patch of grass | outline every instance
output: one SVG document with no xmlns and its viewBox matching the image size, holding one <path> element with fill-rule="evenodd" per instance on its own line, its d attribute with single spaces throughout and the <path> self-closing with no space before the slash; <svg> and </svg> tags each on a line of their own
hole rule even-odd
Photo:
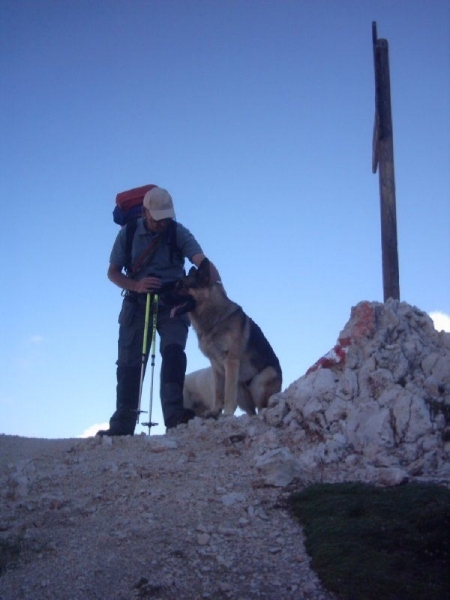
<svg viewBox="0 0 450 600">
<path fill-rule="evenodd" d="M 21 544 L 19 540 L 4 540 L 0 539 L 0 576 L 3 575 L 7 568 L 8 567 L 17 563 L 19 556 L 21 552 Z"/>
<path fill-rule="evenodd" d="M 410 484 L 396 487 L 384 488 L 360 483 L 314 485 L 291 497 L 293 512 L 303 526 L 306 537 L 306 548 L 312 560 L 312 566 L 326 588 L 335 593 L 343 600 L 442 600 L 450 598 L 450 489 L 436 485 Z"/>
</svg>

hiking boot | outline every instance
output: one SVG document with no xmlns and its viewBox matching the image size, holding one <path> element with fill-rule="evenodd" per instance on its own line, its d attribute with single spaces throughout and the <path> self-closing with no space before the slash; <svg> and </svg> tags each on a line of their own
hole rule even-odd
<svg viewBox="0 0 450 600">
<path fill-rule="evenodd" d="M 195 412 L 190 409 L 184 409 L 183 412 L 168 419 L 166 423 L 166 430 L 172 429 L 177 427 L 177 426 L 182 424 L 186 424 L 195 417 Z"/>
<path fill-rule="evenodd" d="M 183 423 L 187 423 L 195 415 L 192 410 L 187 412 L 183 405 L 183 388 L 186 366 L 186 356 L 182 346 L 175 344 L 170 344 L 164 348 L 162 353 L 161 380 L 160 392 L 162 409 L 165 424 L 167 429 L 172 429 Z"/>
<path fill-rule="evenodd" d="M 181 423 L 184 424 L 186 424 L 196 416 L 194 411 L 190 409 L 184 409 L 184 411 Z"/>
<path fill-rule="evenodd" d="M 139 399 L 140 377 L 141 371 L 140 367 L 131 367 L 117 366 L 117 394 L 116 409 L 109 421 L 109 429 L 104 432 L 97 435 L 119 436 L 117 435 L 133 435 L 137 420 L 137 411 Z"/>
<path fill-rule="evenodd" d="M 117 431 L 115 430 L 109 429 L 107 430 L 99 430 L 96 434 L 96 436 L 102 437 L 106 436 L 110 436 L 110 437 L 114 436 L 118 436 L 133 435 L 133 433 L 126 433 Z"/>
</svg>

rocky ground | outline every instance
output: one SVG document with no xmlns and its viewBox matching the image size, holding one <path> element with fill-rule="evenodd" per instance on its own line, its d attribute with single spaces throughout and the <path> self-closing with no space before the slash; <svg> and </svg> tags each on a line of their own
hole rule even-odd
<svg viewBox="0 0 450 600">
<path fill-rule="evenodd" d="M 450 484 L 450 334 L 436 331 L 428 315 L 407 304 L 389 300 L 386 304 L 363 302 L 352 309 L 350 319 L 340 334 L 336 346 L 283 392 L 272 397 L 268 408 L 255 417 L 223 417 L 216 421 L 197 418 L 166 435 L 66 440 L 36 440 L 0 435 L 0 551 L 7 564 L 0 578 L 1 600 L 77 600 L 151 598 L 166 600 L 200 600 L 204 599 L 333 600 L 333 595 L 324 590 L 311 568 L 305 549 L 302 529 L 289 512 L 287 500 L 292 491 L 316 482 L 364 481 L 382 485 L 395 485 L 415 480 Z"/>
<path fill-rule="evenodd" d="M 12 549 L 19 544 L 21 553 L 0 578 L 0 599 L 5 600 L 64 600 L 153 598 L 170 599 L 291 599 L 332 600 L 310 568 L 301 527 L 291 516 L 285 502 L 293 483 L 285 487 L 270 485 L 271 474 L 259 470 L 255 464 L 255 448 L 270 443 L 264 440 L 271 428 L 261 418 L 228 417 L 217 422 L 197 419 L 166 436 L 140 436 L 121 438 L 92 438 L 81 440 L 35 440 L 0 435 L 2 508 L 0 521 L 1 541 Z"/>
</svg>

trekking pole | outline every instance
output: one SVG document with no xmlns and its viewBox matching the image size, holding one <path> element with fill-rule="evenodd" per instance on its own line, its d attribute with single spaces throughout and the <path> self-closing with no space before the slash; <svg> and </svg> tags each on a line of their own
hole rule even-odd
<svg viewBox="0 0 450 600">
<path fill-rule="evenodd" d="M 137 416 L 136 421 L 139 425 L 139 417 L 141 412 L 141 405 L 143 384 L 144 378 L 147 359 L 147 350 L 148 332 L 150 311 L 151 301 L 151 294 L 147 293 L 146 299 L 145 316 L 144 329 L 141 362 L 140 387 L 139 385 L 139 399 L 137 411 Z"/>
<path fill-rule="evenodd" d="M 150 394 L 149 413 L 148 411 L 149 419 L 147 423 L 142 423 L 142 425 L 148 427 L 148 433 L 150 436 L 150 428 L 159 424 L 152 422 L 153 387 L 155 360 L 156 351 L 155 353 L 156 341 L 157 318 L 159 297 L 158 294 L 154 294 L 153 300 L 152 311 L 152 330 L 151 353 L 151 375 Z"/>
</svg>

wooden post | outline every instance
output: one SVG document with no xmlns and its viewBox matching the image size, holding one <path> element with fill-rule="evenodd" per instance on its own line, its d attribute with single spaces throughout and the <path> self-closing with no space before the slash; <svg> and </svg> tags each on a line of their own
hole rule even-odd
<svg viewBox="0 0 450 600">
<path fill-rule="evenodd" d="M 394 167 L 393 136 L 391 105 L 389 60 L 388 42 L 384 39 L 377 39 L 376 24 L 374 21 L 372 25 L 376 92 L 375 101 L 376 108 L 373 141 L 372 170 L 375 174 L 378 166 L 379 172 L 381 227 L 383 283 L 384 301 L 390 298 L 400 300 L 397 236 L 396 205 Z"/>
</svg>

